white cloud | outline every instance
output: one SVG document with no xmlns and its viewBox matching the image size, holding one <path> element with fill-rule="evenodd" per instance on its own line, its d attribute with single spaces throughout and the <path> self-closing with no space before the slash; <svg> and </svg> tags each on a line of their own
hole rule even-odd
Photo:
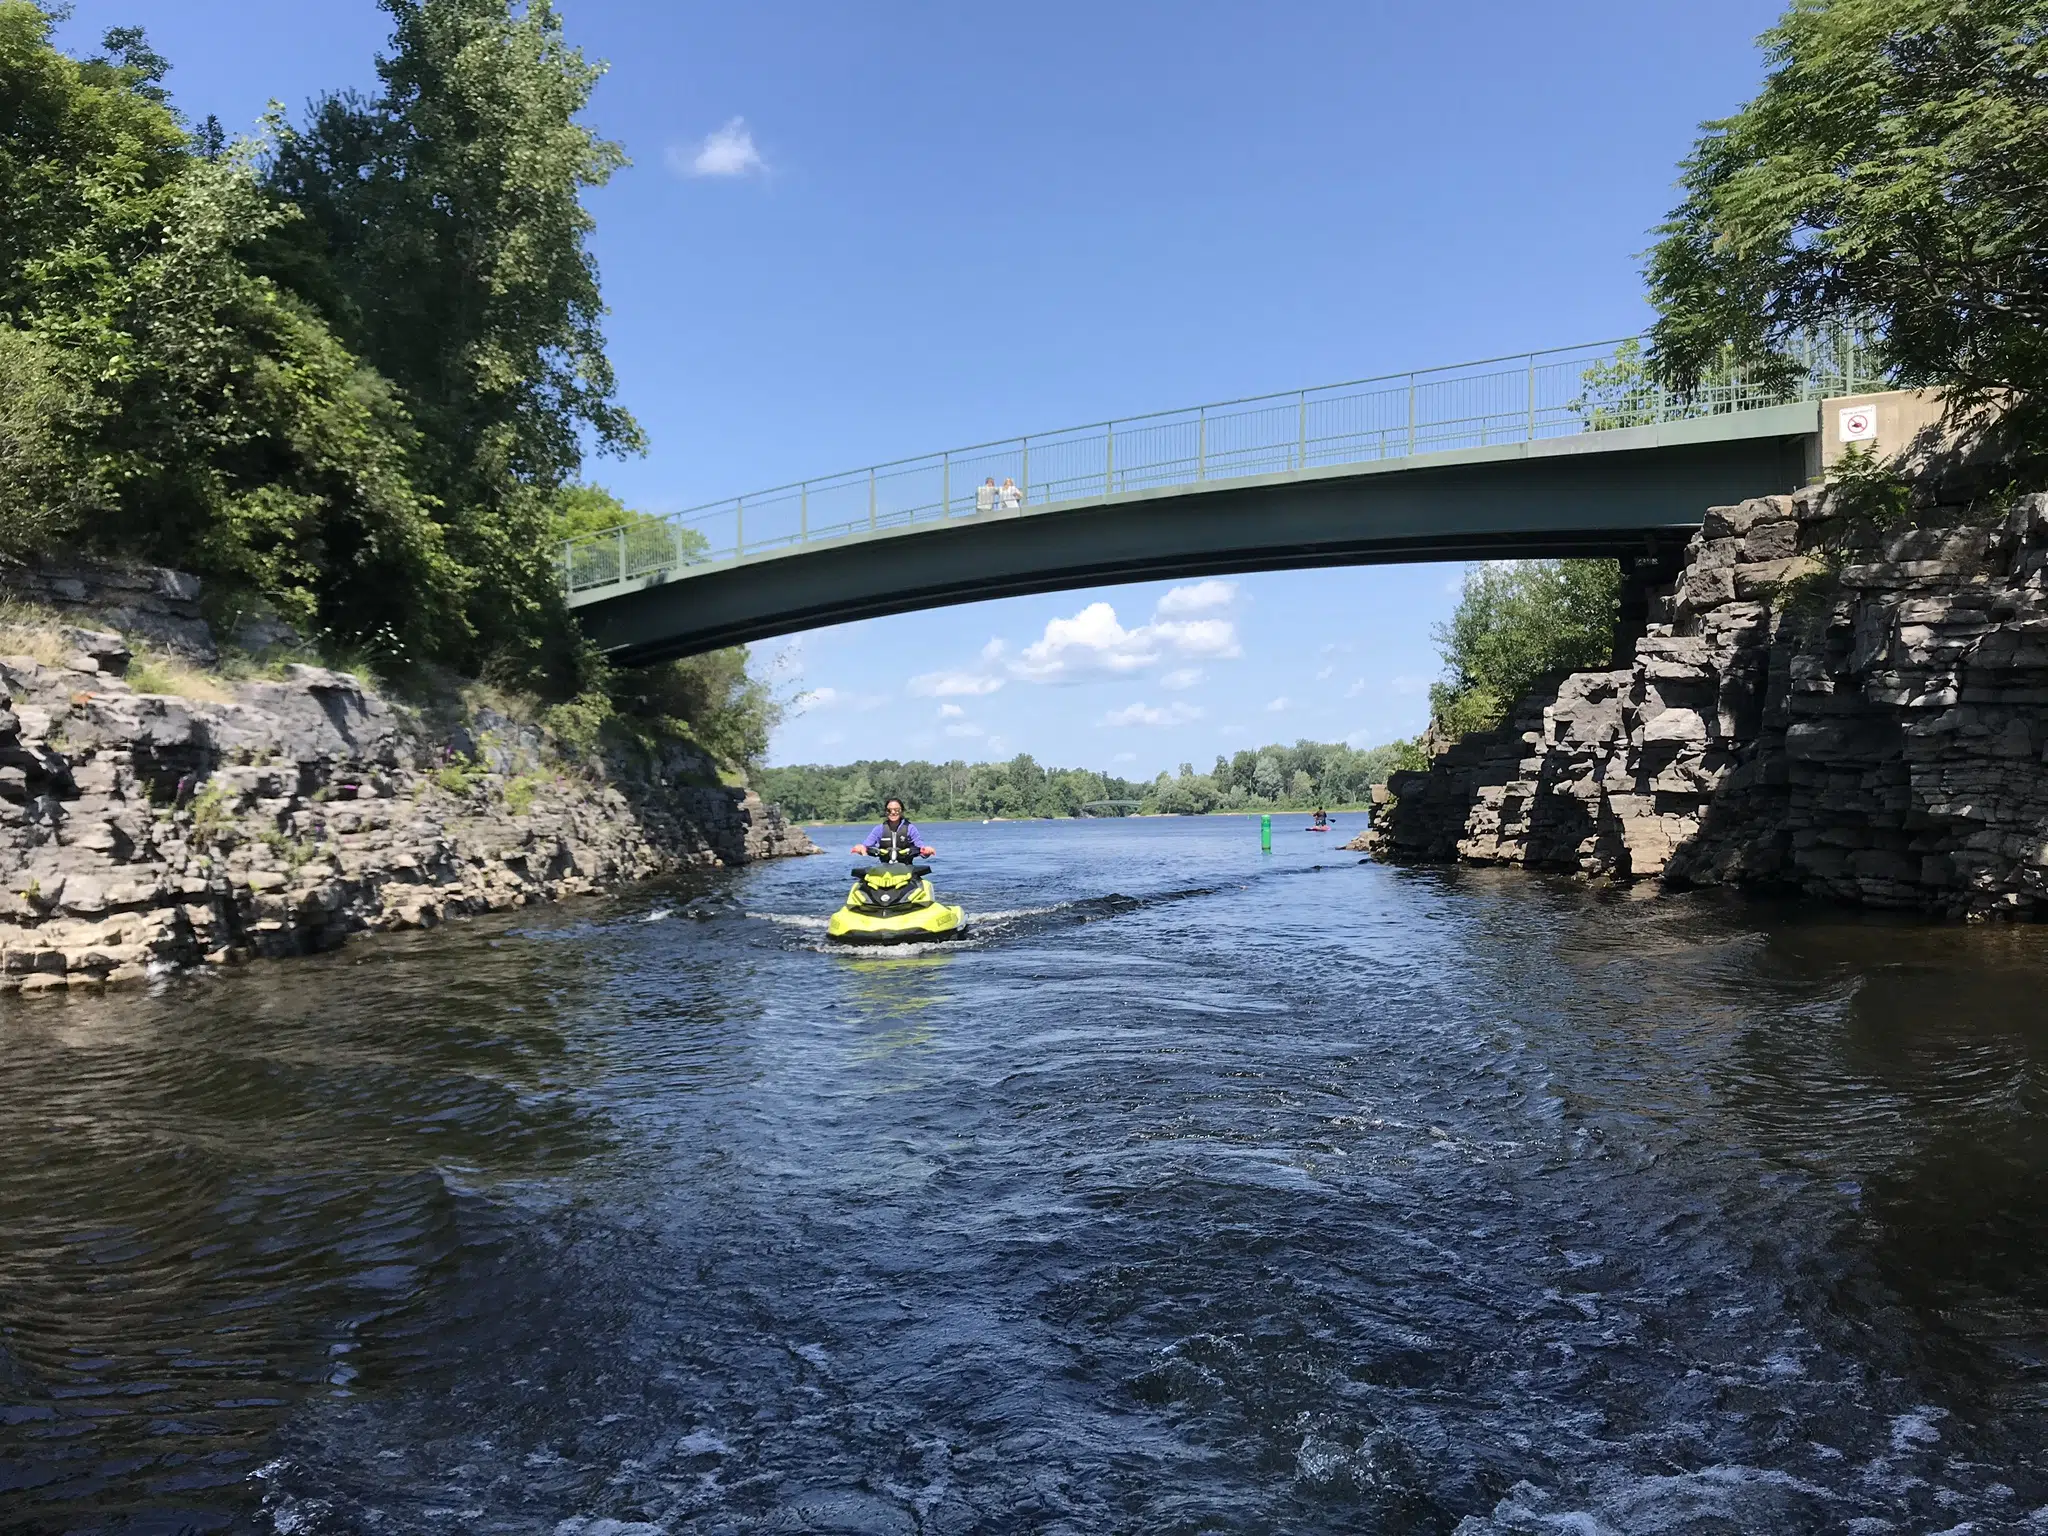
<svg viewBox="0 0 2048 1536">
<path fill-rule="evenodd" d="M 950 737 L 976 739 L 987 735 L 986 727 L 974 722 L 963 721 L 944 727 L 944 734 Z"/>
<path fill-rule="evenodd" d="M 1040 639 L 1026 646 L 1009 665 L 1009 675 L 1032 682 L 1063 682 L 1094 675 L 1127 675 L 1151 666 L 1168 657 L 1232 657 L 1242 654 L 1234 623 L 1226 619 L 1163 620 L 1125 630 L 1111 605 L 1096 601 L 1071 617 L 1049 620 Z"/>
<path fill-rule="evenodd" d="M 961 706 L 948 703 L 941 705 L 937 712 L 940 719 L 964 717 L 965 711 Z"/>
<path fill-rule="evenodd" d="M 1344 698 L 1356 698 L 1365 692 L 1367 685 L 1365 678 L 1361 677 L 1353 680 L 1344 691 Z"/>
<path fill-rule="evenodd" d="M 1269 712 L 1284 712 L 1292 707 L 1291 701 L 1287 696 L 1283 695 L 1271 700 L 1264 708 Z"/>
<path fill-rule="evenodd" d="M 1187 723 L 1201 718 L 1204 712 L 1199 708 L 1178 701 L 1169 706 L 1157 707 L 1138 702 L 1104 716 L 1103 725 L 1115 727 L 1135 726 L 1168 727 Z"/>
<path fill-rule="evenodd" d="M 1325 681 L 1333 675 L 1334 667 L 1326 665 L 1319 670 L 1315 675 L 1316 681 Z"/>
<path fill-rule="evenodd" d="M 1053 681 L 1076 672 L 1101 671 L 1126 674 L 1157 662 L 1161 650 L 1142 629 L 1129 632 L 1122 627 L 1111 604 L 1096 601 L 1072 617 L 1050 619 L 1041 638 L 1024 648 L 1015 666 L 1021 675 L 1032 680 Z"/>
<path fill-rule="evenodd" d="M 1158 602 L 1155 613 L 1162 616 L 1177 616 L 1228 607 L 1234 600 L 1238 589 L 1236 583 L 1211 579 L 1170 589 Z"/>
<path fill-rule="evenodd" d="M 993 735 L 987 739 L 986 748 L 994 756 L 999 756 L 1007 751 L 1008 742 L 1001 735 Z"/>
<path fill-rule="evenodd" d="M 907 687 L 912 694 L 927 697 L 973 697 L 987 695 L 1000 689 L 1004 684 L 1004 678 L 981 673 L 941 671 L 919 675 L 910 679 Z"/>
<path fill-rule="evenodd" d="M 743 118 L 736 116 L 695 145 L 671 145 L 665 153 L 666 164 L 674 174 L 689 177 L 736 178 L 765 172 L 766 165 Z"/>
<path fill-rule="evenodd" d="M 1059 683 L 1128 676 L 1160 664 L 1193 659 L 1228 659 L 1243 655 L 1235 622 L 1227 618 L 1154 618 L 1152 622 L 1125 629 L 1110 603 L 1097 601 L 1074 614 L 1048 620 L 1040 637 L 1013 654 L 1002 637 L 993 637 L 980 649 L 980 666 L 922 674 L 908 680 L 908 692 L 923 697 L 981 697 L 996 692 L 1008 682 Z M 1229 601 L 1235 584 L 1206 581 L 1193 587 L 1174 588 L 1160 604 L 1160 613 L 1169 612 L 1168 601 L 1183 593 L 1173 611 L 1210 608 Z M 1180 666 L 1161 679 L 1167 689 L 1186 689 L 1206 680 L 1200 667 Z"/>
</svg>

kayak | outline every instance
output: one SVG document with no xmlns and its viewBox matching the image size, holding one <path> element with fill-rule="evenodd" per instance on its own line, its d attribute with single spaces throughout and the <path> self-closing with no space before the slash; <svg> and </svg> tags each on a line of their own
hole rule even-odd
<svg viewBox="0 0 2048 1536">
<path fill-rule="evenodd" d="M 929 864 L 896 865 L 880 863 L 852 868 L 853 884 L 843 907 L 828 920 L 827 937 L 838 943 L 867 945 L 934 941 L 955 938 L 965 929 L 963 909 L 938 902 L 930 878 Z"/>
</svg>

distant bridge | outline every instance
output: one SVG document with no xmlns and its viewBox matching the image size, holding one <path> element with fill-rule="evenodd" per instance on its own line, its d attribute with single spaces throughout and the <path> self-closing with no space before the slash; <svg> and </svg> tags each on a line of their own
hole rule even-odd
<svg viewBox="0 0 2048 1536">
<path fill-rule="evenodd" d="M 1732 376 L 1683 396 L 1649 383 L 1628 339 L 1183 409 L 958 449 L 778 487 L 569 542 L 559 554 L 567 600 L 598 644 L 621 663 L 646 662 L 839 622 L 969 601 L 1115 582 L 1360 563 L 1510 557 L 1668 556 L 1698 525 L 1707 507 L 1796 488 L 1818 470 L 1822 401 L 1883 385 L 1844 336 L 1813 346 L 1793 386 L 1776 390 Z"/>
</svg>

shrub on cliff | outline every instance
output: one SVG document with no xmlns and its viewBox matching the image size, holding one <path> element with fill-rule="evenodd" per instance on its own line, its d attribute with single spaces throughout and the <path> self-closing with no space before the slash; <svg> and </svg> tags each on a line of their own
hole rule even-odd
<svg viewBox="0 0 2048 1536">
<path fill-rule="evenodd" d="M 64 436 L 67 424 L 79 409 L 79 400 L 61 379 L 56 360 L 36 337 L 0 323 L 0 555 L 18 556 L 46 546 L 68 531 L 79 501 L 79 489 Z"/>
<path fill-rule="evenodd" d="M 1459 605 L 1450 622 L 1433 631 L 1448 675 L 1431 689 L 1433 717 L 1440 731 L 1451 736 L 1492 727 L 1541 678 L 1554 672 L 1604 667 L 1610 658 L 1619 610 L 1620 573 L 1618 563 L 1607 559 L 1509 562 L 1479 566 L 1468 573 Z"/>
<path fill-rule="evenodd" d="M 1646 273 L 1661 315 L 1653 331 L 1655 365 L 1665 381 L 1686 388 L 1729 353 L 1745 365 L 1791 373 L 1796 340 L 1846 316 L 1869 326 L 1879 362 L 1906 384 L 1947 386 L 1963 407 L 2016 396 L 2023 422 L 2038 434 L 2048 406 L 2048 91 L 2048 0 L 1797 0 L 1763 40 L 1771 71 L 1760 94 L 1731 118 L 1708 124 L 1684 170 L 1685 199 L 1662 230 Z"/>
</svg>

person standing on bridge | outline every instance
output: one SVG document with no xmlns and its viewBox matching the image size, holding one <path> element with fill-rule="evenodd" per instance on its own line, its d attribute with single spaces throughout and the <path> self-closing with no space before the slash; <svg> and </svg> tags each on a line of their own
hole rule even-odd
<svg viewBox="0 0 2048 1536">
<path fill-rule="evenodd" d="M 851 851 L 855 856 L 871 856 L 884 861 L 909 862 L 913 853 L 928 858 L 935 855 L 935 849 L 923 843 L 922 835 L 915 825 L 907 821 L 901 799 L 891 797 L 885 804 L 884 820 L 873 828 L 863 843 L 854 845 Z"/>
<path fill-rule="evenodd" d="M 1022 509 L 1023 493 L 1012 478 L 1006 477 L 999 491 L 1000 506 L 1006 511 L 1016 511 Z"/>
<path fill-rule="evenodd" d="M 998 490 L 994 478 L 990 475 L 984 484 L 976 489 L 976 512 L 986 512 L 994 510 L 997 504 Z"/>
</svg>

